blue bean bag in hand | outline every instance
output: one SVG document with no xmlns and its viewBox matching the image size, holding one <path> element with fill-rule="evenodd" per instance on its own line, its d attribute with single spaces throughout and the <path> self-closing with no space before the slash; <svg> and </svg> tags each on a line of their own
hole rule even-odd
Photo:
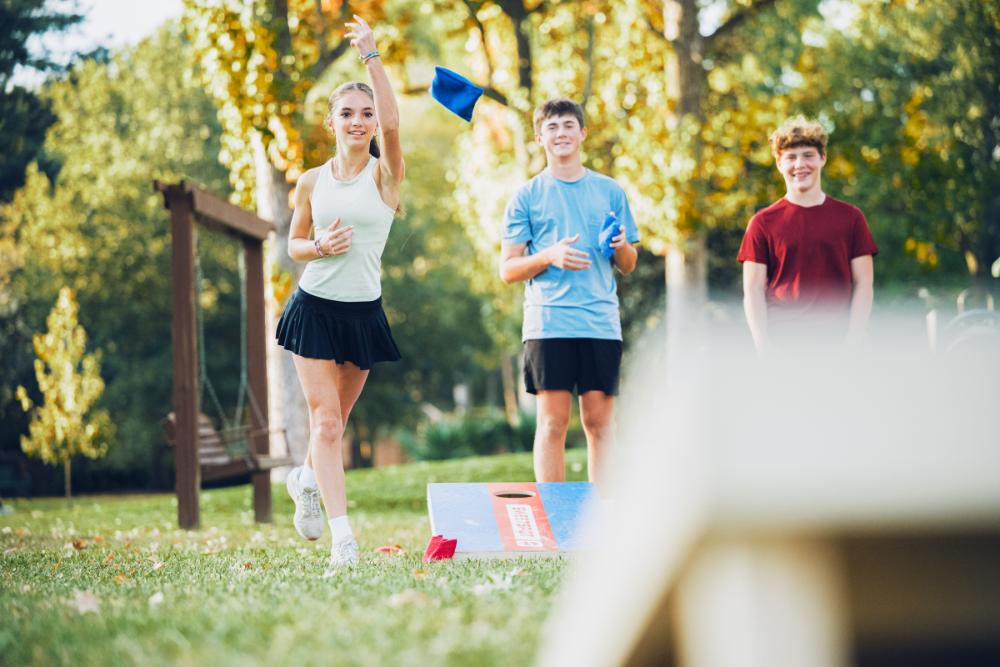
<svg viewBox="0 0 1000 667">
<path fill-rule="evenodd" d="M 430 91 L 433 98 L 455 114 L 467 121 L 471 121 L 473 109 L 484 90 L 464 77 L 446 68 L 435 66 L 435 74 Z"/>
<path fill-rule="evenodd" d="M 602 225 L 599 235 L 598 244 L 604 257 L 609 259 L 613 257 L 616 249 L 611 246 L 613 238 L 620 233 L 620 224 L 614 212 L 609 212 L 606 217 Z"/>
</svg>

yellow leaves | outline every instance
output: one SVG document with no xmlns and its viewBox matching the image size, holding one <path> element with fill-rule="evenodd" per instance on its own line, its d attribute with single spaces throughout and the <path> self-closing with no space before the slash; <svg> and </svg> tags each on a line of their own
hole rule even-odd
<svg viewBox="0 0 1000 667">
<path fill-rule="evenodd" d="M 104 381 L 100 378 L 97 354 L 86 354 L 86 333 L 77 320 L 78 309 L 73 291 L 65 287 L 60 290 L 56 304 L 47 319 L 48 331 L 34 335 L 36 380 L 43 397 L 42 405 L 34 409 L 24 387 L 19 387 L 17 394 L 23 408 L 32 414 L 28 436 L 22 436 L 21 445 L 24 452 L 38 457 L 47 463 L 53 464 L 69 460 L 74 455 L 81 454 L 94 458 L 104 455 L 108 441 L 102 434 L 110 436 L 111 426 L 106 413 L 102 411 L 87 415 L 104 390 Z"/>
<path fill-rule="evenodd" d="M 877 163 L 881 157 L 881 150 L 875 147 L 861 146 L 861 152 L 862 158 L 867 162 L 871 164 Z"/>
<path fill-rule="evenodd" d="M 706 155 L 704 160 L 711 160 L 704 165 L 710 173 L 714 175 L 714 181 L 720 189 L 726 190 L 736 187 L 742 174 L 743 166 L 743 161 L 740 156 L 730 152 L 721 152 L 712 159 L 712 155 Z"/>
<path fill-rule="evenodd" d="M 724 94 L 730 92 L 732 86 L 729 74 L 724 68 L 714 68 L 708 75 L 708 82 L 710 87 L 716 92 Z"/>
<path fill-rule="evenodd" d="M 855 175 L 856 171 L 855 164 L 840 154 L 838 154 L 829 158 L 828 162 L 825 168 L 826 174 L 832 178 L 839 179 L 849 180 Z"/>
<path fill-rule="evenodd" d="M 904 247 L 908 254 L 912 254 L 920 264 L 926 265 L 932 269 L 937 267 L 939 260 L 935 244 L 928 242 L 920 241 L 911 237 L 905 241 Z"/>
<path fill-rule="evenodd" d="M 184 25 L 202 65 L 201 74 L 220 111 L 224 134 L 220 158 L 229 169 L 236 202 L 245 206 L 252 205 L 255 186 L 255 167 L 250 148 L 253 134 L 260 133 L 268 158 L 279 171 L 302 171 L 304 153 L 299 127 L 304 122 L 305 102 L 319 72 L 311 71 L 323 52 L 334 45 L 321 42 L 330 33 L 341 37 L 343 25 L 340 16 L 342 2 L 327 0 L 318 5 L 310 0 L 293 0 L 287 4 L 286 40 L 279 41 L 275 22 L 283 19 L 257 5 L 236 0 L 219 0 L 212 3 L 190 1 L 184 16 Z M 380 2 L 353 8 L 376 21 L 383 13 Z"/>
<path fill-rule="evenodd" d="M 292 292 L 294 285 L 294 276 L 289 272 L 281 270 L 277 263 L 271 266 L 270 277 L 270 283 L 275 303 L 283 307 Z"/>
<path fill-rule="evenodd" d="M 18 386 L 16 389 L 16 399 L 20 404 L 24 412 L 30 411 L 34 405 L 27 393 L 27 390 L 22 386 Z"/>
</svg>

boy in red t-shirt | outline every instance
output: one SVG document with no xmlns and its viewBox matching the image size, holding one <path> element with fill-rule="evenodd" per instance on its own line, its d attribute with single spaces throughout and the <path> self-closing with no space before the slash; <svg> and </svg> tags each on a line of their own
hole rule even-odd
<svg viewBox="0 0 1000 667">
<path fill-rule="evenodd" d="M 737 258 L 743 265 L 744 310 L 756 349 L 762 356 L 774 343 L 779 347 L 833 337 L 852 344 L 860 340 L 866 330 L 873 298 L 873 257 L 878 251 L 864 216 L 858 208 L 825 195 L 821 186 L 821 171 L 826 162 L 827 134 L 819 123 L 798 116 L 787 121 L 769 137 L 776 164 L 786 183 L 786 196 L 755 214 L 749 222 Z"/>
</svg>

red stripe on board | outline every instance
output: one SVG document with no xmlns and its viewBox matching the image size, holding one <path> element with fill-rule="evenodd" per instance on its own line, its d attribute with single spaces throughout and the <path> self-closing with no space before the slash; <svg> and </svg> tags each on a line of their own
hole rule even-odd
<svg viewBox="0 0 1000 667">
<path fill-rule="evenodd" d="M 552 533 L 551 527 L 535 483 L 492 483 L 487 484 L 501 541 L 505 551 L 537 552 L 542 551 L 558 551 L 558 545 Z M 522 497 L 503 497 L 497 493 L 528 494 Z"/>
</svg>

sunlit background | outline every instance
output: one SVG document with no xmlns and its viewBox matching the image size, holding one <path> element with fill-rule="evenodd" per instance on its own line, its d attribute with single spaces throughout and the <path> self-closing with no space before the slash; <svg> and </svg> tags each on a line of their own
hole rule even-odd
<svg viewBox="0 0 1000 667">
<path fill-rule="evenodd" d="M 637 272 L 619 279 L 626 357 L 620 436 L 623 475 L 636 474 L 631 518 L 608 530 L 635 550 L 634 580 L 602 579 L 609 591 L 572 579 L 562 610 L 596 599 L 629 607 L 628 588 L 653 580 L 628 636 L 610 647 L 580 642 L 580 655 L 649 664 L 736 665 L 866 664 L 997 664 L 1000 643 L 995 630 L 996 569 L 982 566 L 996 553 L 997 498 L 988 492 L 998 452 L 996 359 L 1000 330 L 1000 7 L 991 0 L 560 0 L 390 0 L 186 1 L 10 0 L 0 25 L 3 104 L 0 132 L 0 497 L 76 494 L 172 490 L 175 464 L 162 427 L 172 404 L 170 226 L 154 182 L 189 181 L 276 224 L 278 232 L 265 251 L 270 328 L 302 271 L 284 253 L 293 184 L 304 169 L 320 164 L 336 150 L 322 125 L 329 93 L 342 81 L 364 79 L 365 70 L 341 38 L 351 11 L 371 21 L 400 103 L 407 171 L 403 205 L 383 257 L 384 303 L 405 360 L 374 372 L 351 419 L 345 456 L 353 469 L 528 452 L 534 432 L 534 404 L 520 383 L 521 289 L 497 278 L 503 207 L 517 187 L 545 166 L 531 126 L 531 109 L 556 94 L 573 97 L 587 110 L 585 165 L 623 184 L 643 235 Z M 774 421 L 767 393 L 788 389 L 757 366 L 743 318 L 737 250 L 749 217 L 784 194 L 766 138 L 779 123 L 797 113 L 818 119 L 831 134 L 823 189 L 863 210 L 878 245 L 870 348 L 816 359 L 802 392 L 785 397 L 795 418 Z M 218 429 L 242 426 L 241 248 L 229 237 L 203 229 L 197 237 L 201 409 Z M 271 438 L 272 451 L 301 459 L 307 440 L 307 415 L 288 358 L 271 349 L 270 412 L 283 436 Z M 739 621 L 771 613 L 799 615 L 823 650 L 750 660 L 755 626 Z M 426 93 L 436 64 L 451 67 L 487 89 L 468 125 L 439 106 Z M 843 469 L 828 470 L 794 448 L 804 431 L 849 441 Z M 747 651 L 712 654 L 713 607 L 719 598 L 741 600 L 740 612 L 720 620 Z M 820 397 L 826 406 L 861 405 L 865 419 L 817 426 L 831 414 L 811 412 Z M 76 367 L 42 333 L 76 330 Z M 541 645 L 546 664 L 561 664 L 558 613 Z M 923 586 L 951 606 L 938 618 L 906 589 Z M 950 504 L 964 474 L 983 482 L 966 488 L 974 522 Z M 775 608 L 760 606 L 756 586 L 813 593 L 776 599 Z M 737 443 L 734 419 L 781 432 L 777 441 L 753 432 Z M 35 368 L 40 361 L 75 371 L 46 387 Z M 937 642 L 923 663 L 909 623 Z M 931 587 L 938 566 L 971 572 Z M 820 492 L 827 483 L 850 502 L 842 507 Z M 932 485 L 923 476 L 936 456 L 944 460 Z M 928 555 L 917 567 L 905 565 L 909 547 Z M 646 539 L 664 549 L 661 554 L 638 553 Z M 793 483 L 807 471 L 818 493 Z M 584 443 L 575 417 L 568 445 Z M 726 475 L 748 483 L 727 495 Z M 64 432 L 74 432 L 76 449 L 59 446 Z M 778 624 L 757 628 L 773 642 Z M 811 365 L 786 369 L 785 382 Z M 61 400 L 65 413 L 40 410 Z M 955 389 L 929 406 L 940 387 Z M 686 475 L 690 463 L 707 477 Z"/>
</svg>

